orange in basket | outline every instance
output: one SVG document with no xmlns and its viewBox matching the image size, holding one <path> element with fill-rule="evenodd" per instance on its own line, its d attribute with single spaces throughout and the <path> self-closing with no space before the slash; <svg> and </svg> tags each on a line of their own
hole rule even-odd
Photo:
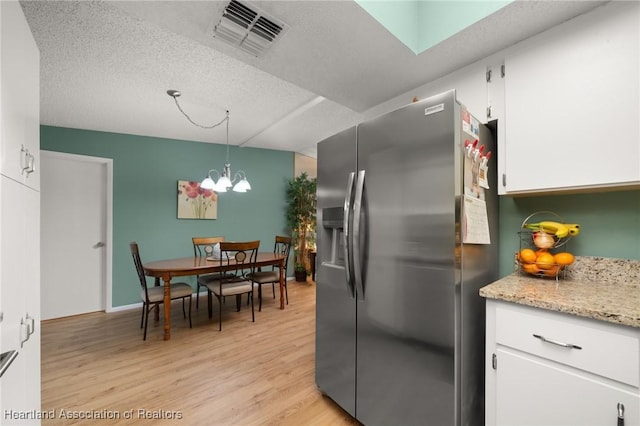
<svg viewBox="0 0 640 426">
<path fill-rule="evenodd" d="M 536 261 L 536 263 L 540 269 L 542 269 L 546 270 L 550 269 L 554 266 L 555 262 L 554 257 L 551 253 L 545 252 L 537 256 Z"/>
<path fill-rule="evenodd" d="M 575 259 L 573 254 L 566 252 L 562 252 L 554 255 L 554 260 L 556 264 L 563 266 L 569 265 L 573 263 Z"/>
<path fill-rule="evenodd" d="M 535 262 L 537 257 L 535 252 L 531 249 L 527 248 L 520 250 L 519 254 L 518 259 L 521 263 L 527 264 L 531 264 Z"/>
</svg>

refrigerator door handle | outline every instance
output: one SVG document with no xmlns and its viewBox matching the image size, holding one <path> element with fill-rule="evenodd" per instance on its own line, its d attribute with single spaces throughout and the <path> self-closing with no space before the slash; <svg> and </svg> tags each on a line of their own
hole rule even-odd
<svg viewBox="0 0 640 426">
<path fill-rule="evenodd" d="M 355 172 L 348 173 L 349 174 L 344 204 L 343 225 L 343 241 L 345 264 L 346 283 L 350 297 L 355 297 L 355 290 L 353 286 L 352 273 L 352 267 L 350 243 L 350 239 L 349 237 L 351 233 L 350 224 L 350 219 L 351 203 L 353 191 L 353 187 L 355 178 Z"/>
<path fill-rule="evenodd" d="M 359 299 L 364 300 L 364 288 L 362 280 L 362 275 L 361 256 L 359 243 L 360 239 L 360 217 L 362 209 L 362 203 L 365 175 L 365 170 L 359 170 L 356 183 L 356 190 L 354 199 L 353 214 L 353 231 L 351 236 L 353 259 L 353 272 L 356 289 L 356 297 Z"/>
</svg>

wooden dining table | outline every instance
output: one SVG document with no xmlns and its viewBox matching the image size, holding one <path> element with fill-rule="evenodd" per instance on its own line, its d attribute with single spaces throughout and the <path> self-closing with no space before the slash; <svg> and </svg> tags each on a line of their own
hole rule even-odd
<svg viewBox="0 0 640 426">
<path fill-rule="evenodd" d="M 161 278 L 164 284 L 164 340 L 170 340 L 170 323 L 171 307 L 170 282 L 173 277 L 184 276 L 201 275 L 211 273 L 222 272 L 234 268 L 232 260 L 229 265 L 226 260 L 222 263 L 220 259 L 208 258 L 204 256 L 191 257 L 154 261 L 143 264 L 144 273 L 148 276 L 155 277 L 158 284 Z M 284 309 L 285 260 L 286 258 L 284 254 L 269 252 L 258 252 L 255 264 L 256 267 L 263 267 L 273 265 L 279 266 L 280 276 L 280 309 Z"/>
</svg>

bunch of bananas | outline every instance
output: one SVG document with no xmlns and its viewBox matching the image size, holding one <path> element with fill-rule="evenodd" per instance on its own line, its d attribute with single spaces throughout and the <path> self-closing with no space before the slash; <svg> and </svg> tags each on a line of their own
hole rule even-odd
<svg viewBox="0 0 640 426">
<path fill-rule="evenodd" d="M 579 234 L 580 230 L 580 224 L 568 224 L 551 221 L 542 221 L 535 223 L 529 223 L 524 225 L 525 227 L 534 231 L 543 231 L 549 234 L 553 235 L 558 238 L 563 238 L 569 236 L 575 236 Z"/>
</svg>

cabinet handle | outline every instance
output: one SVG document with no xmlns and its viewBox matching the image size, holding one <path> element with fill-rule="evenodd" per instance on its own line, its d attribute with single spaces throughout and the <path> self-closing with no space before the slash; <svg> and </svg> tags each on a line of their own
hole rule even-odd
<svg viewBox="0 0 640 426">
<path fill-rule="evenodd" d="M 27 171 L 27 176 L 31 173 L 35 172 L 35 156 L 31 154 L 28 154 L 29 159 L 28 164 L 29 169 Z"/>
<path fill-rule="evenodd" d="M 21 173 L 23 174 L 26 172 L 27 176 L 35 171 L 35 156 L 29 153 L 28 149 L 24 148 L 23 144 L 21 147 L 21 153 L 23 156 L 22 165 L 22 169 Z"/>
<path fill-rule="evenodd" d="M 580 350 L 583 348 L 579 346 L 574 344 L 561 342 L 556 340 L 546 338 L 543 336 L 537 334 L 533 334 L 533 337 L 539 339 L 543 342 L 549 343 L 555 345 L 570 349 L 575 349 Z"/>
<path fill-rule="evenodd" d="M 624 426 L 624 404 L 620 403 L 617 404 L 618 417 L 617 422 L 617 426 Z"/>
<path fill-rule="evenodd" d="M 29 323 L 27 323 L 27 327 L 28 337 L 30 337 L 35 331 L 35 319 L 32 317 L 27 313 L 26 316 L 26 320 L 31 322 Z"/>
<path fill-rule="evenodd" d="M 20 347 L 23 348 L 24 343 L 29 340 L 30 335 L 29 330 L 29 325 L 26 323 L 24 318 L 21 318 L 20 329 Z M 26 333 L 24 332 L 26 329 Z"/>
</svg>

